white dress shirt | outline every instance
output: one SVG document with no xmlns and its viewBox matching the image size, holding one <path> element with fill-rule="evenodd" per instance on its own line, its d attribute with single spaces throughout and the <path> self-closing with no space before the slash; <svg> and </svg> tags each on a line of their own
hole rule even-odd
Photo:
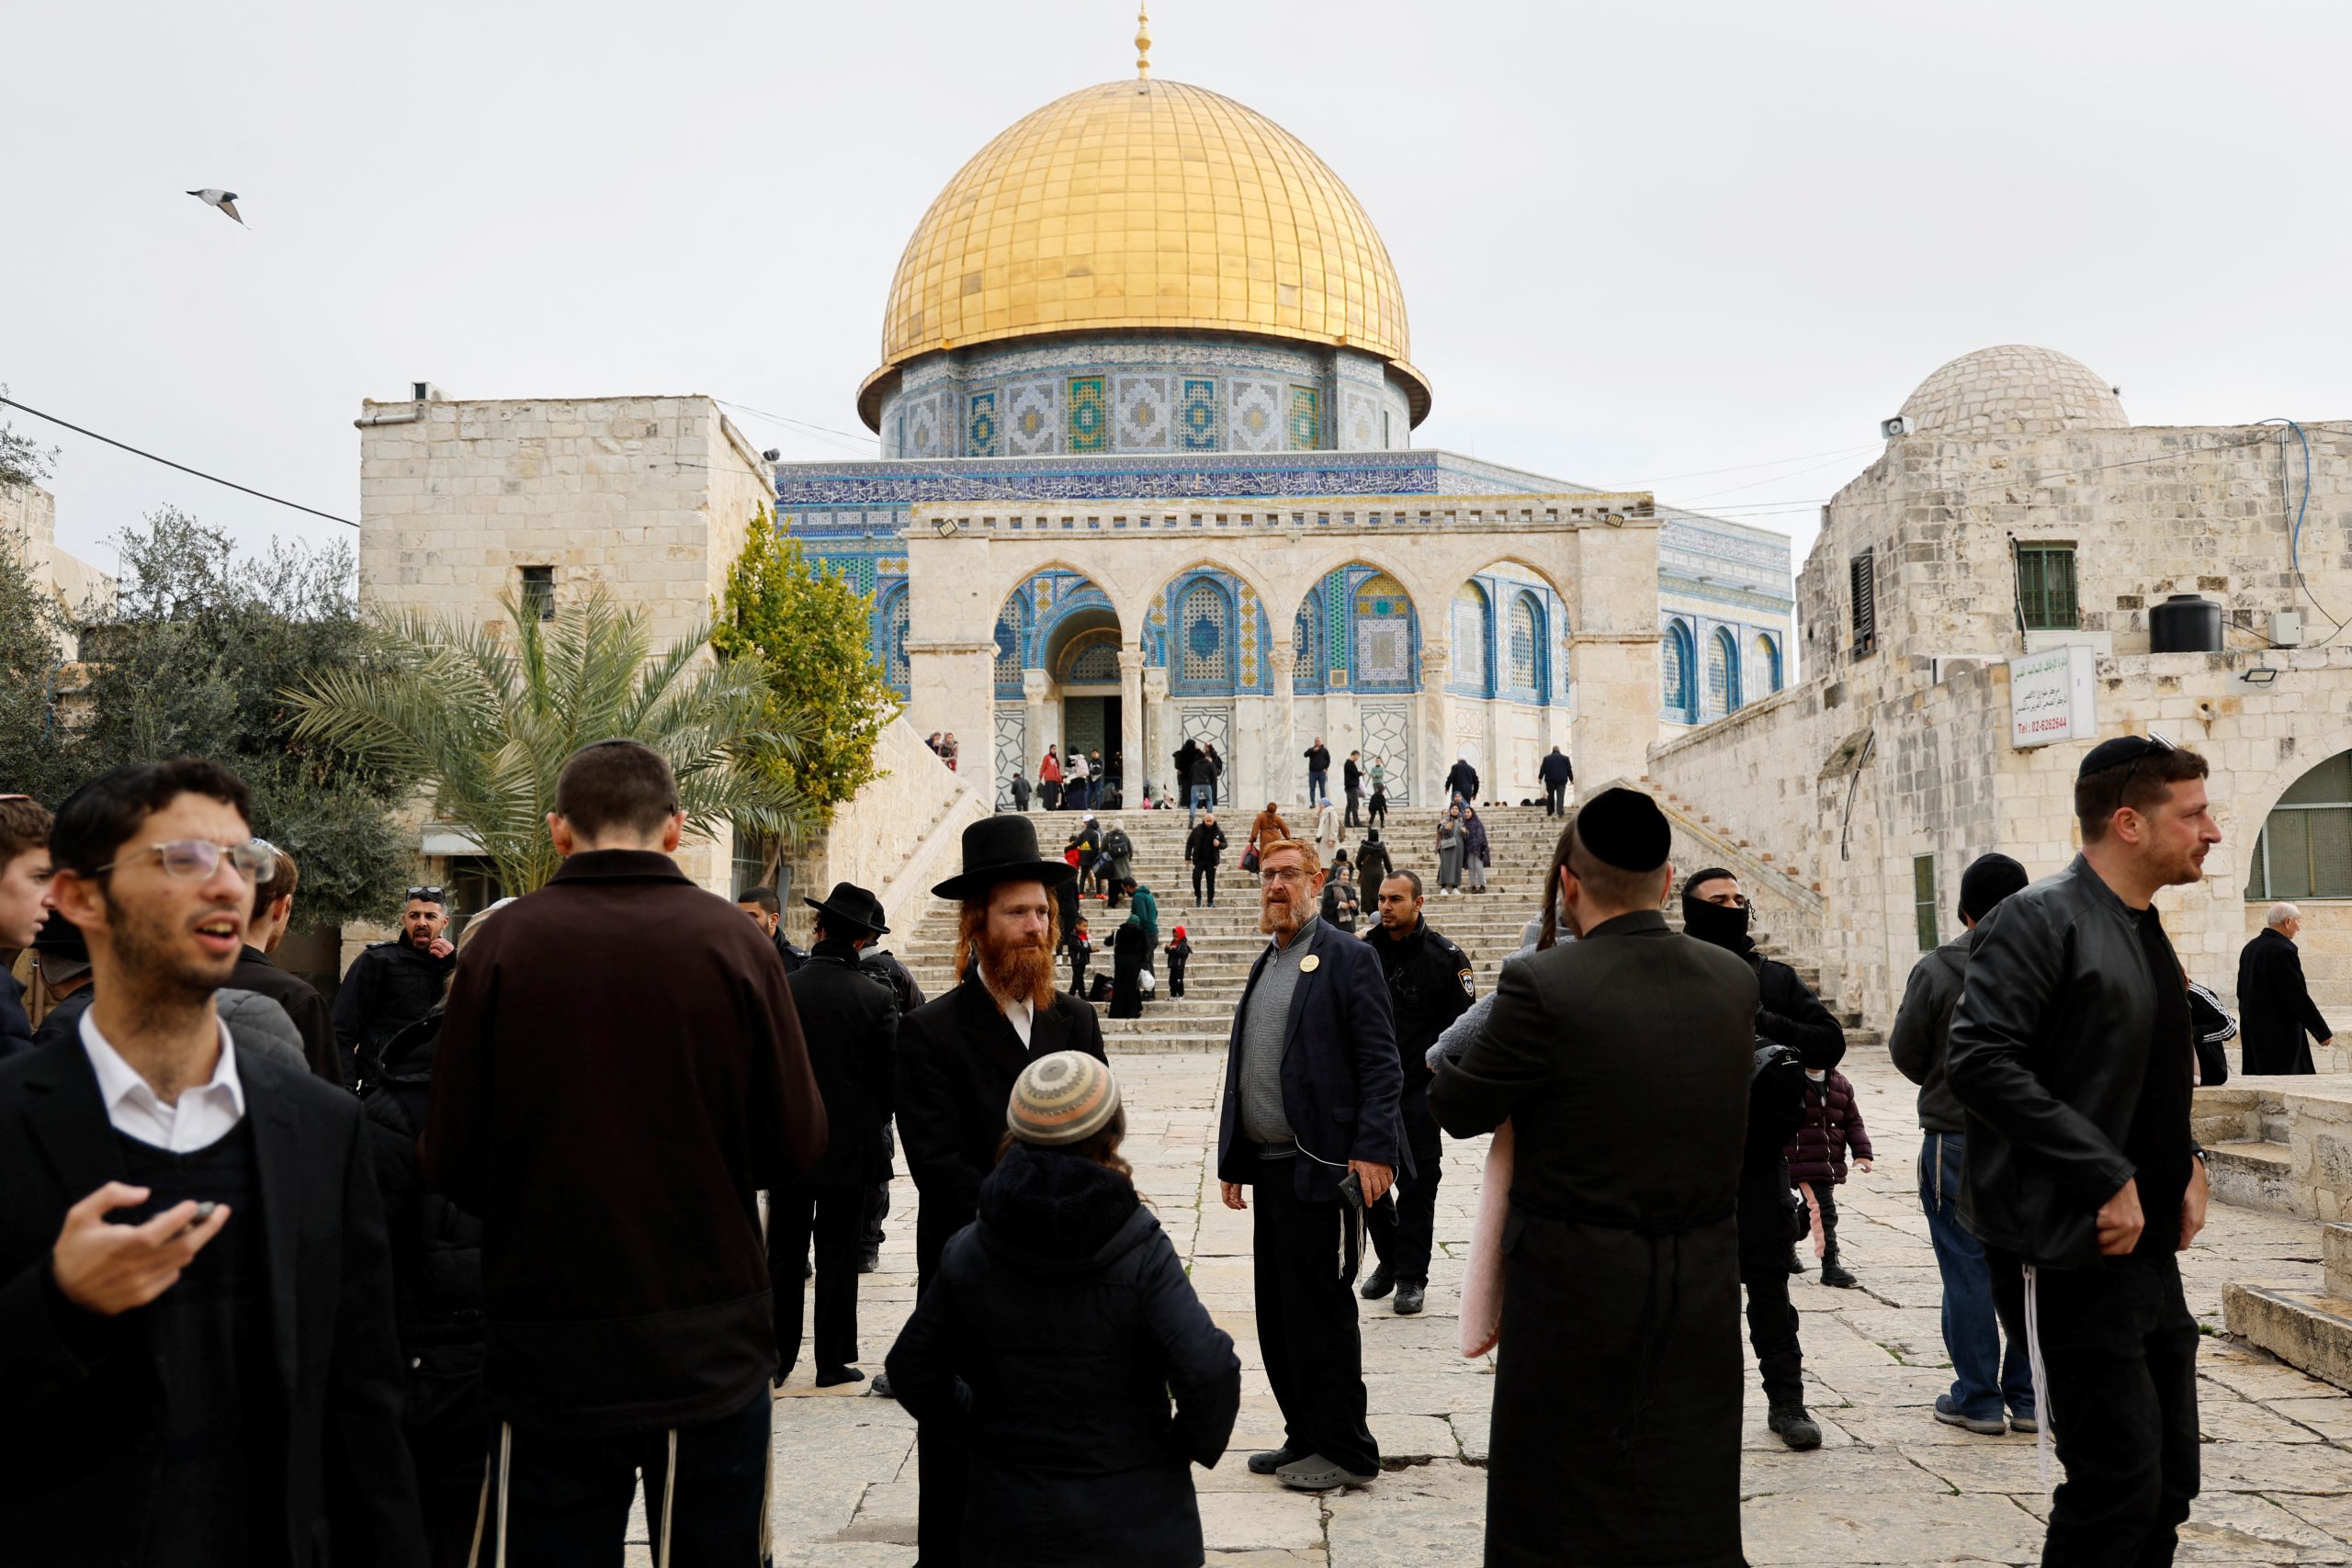
<svg viewBox="0 0 2352 1568">
<path fill-rule="evenodd" d="M 220 1046 L 215 1070 L 209 1082 L 183 1089 L 175 1104 L 165 1104 L 144 1079 L 100 1033 L 92 1011 L 85 1011 L 79 1021 L 79 1035 L 92 1064 L 110 1123 L 118 1133 L 175 1155 L 206 1148 L 236 1128 L 246 1111 L 231 1032 L 218 1019 Z"/>
<path fill-rule="evenodd" d="M 1025 1050 L 1031 1043 L 1035 1010 L 1034 1003 L 1026 998 L 1007 1001 L 989 987 L 989 993 L 1018 1036 Z M 978 970 L 984 987 L 988 987 L 988 980 L 984 967 Z"/>
</svg>

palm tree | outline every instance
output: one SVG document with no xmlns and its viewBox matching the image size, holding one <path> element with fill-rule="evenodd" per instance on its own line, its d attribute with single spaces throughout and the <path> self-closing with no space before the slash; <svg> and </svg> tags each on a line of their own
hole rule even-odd
<svg viewBox="0 0 2352 1568">
<path fill-rule="evenodd" d="M 689 833 L 709 834 L 723 824 L 797 841 L 813 829 L 815 815 L 776 769 L 756 766 L 758 760 L 796 750 L 796 733 L 775 733 L 765 713 L 770 690 L 759 661 L 704 660 L 707 625 L 655 656 L 643 610 L 620 608 L 602 586 L 547 620 L 502 599 L 515 633 L 410 612 L 380 620 L 381 658 L 372 667 L 324 670 L 285 694 L 299 716 L 295 736 L 327 740 L 415 782 L 429 797 L 435 818 L 466 831 L 492 862 L 506 894 L 521 895 L 545 885 L 560 863 L 546 826 L 562 764 L 582 745 L 616 737 L 637 739 L 662 754 L 676 775 Z"/>
</svg>

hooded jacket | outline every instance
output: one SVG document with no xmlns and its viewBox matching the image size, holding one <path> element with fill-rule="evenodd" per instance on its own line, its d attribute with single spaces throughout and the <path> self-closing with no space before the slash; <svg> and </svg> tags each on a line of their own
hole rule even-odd
<svg viewBox="0 0 2352 1568">
<path fill-rule="evenodd" d="M 1001 1568 L 1196 1568 L 1205 1555 L 1189 1464 L 1214 1467 L 1223 1454 L 1239 1410 L 1240 1368 L 1231 1340 L 1199 1303 L 1170 1238 L 1124 1175 L 1070 1154 L 1015 1144 L 980 1186 L 978 1221 L 953 1238 L 886 1363 L 896 1396 L 929 1436 L 939 1432 L 967 1451 L 971 1470 L 963 1531 L 963 1563 Z"/>
<path fill-rule="evenodd" d="M 1819 1184 L 1843 1183 L 1848 1174 L 1848 1155 L 1865 1160 L 1875 1157 L 1851 1082 L 1841 1073 L 1830 1069 L 1819 1082 L 1806 1080 L 1803 1120 L 1785 1147 L 1792 1181 Z"/>
<path fill-rule="evenodd" d="M 1356 850 L 1357 883 L 1363 895 L 1376 899 L 1380 883 L 1391 874 L 1392 867 L 1387 847 L 1378 837 L 1378 829 L 1372 829 Z"/>
<path fill-rule="evenodd" d="M 1922 1131 L 1949 1135 L 1965 1134 L 1965 1114 L 1947 1078 L 1947 1055 L 1952 1014 L 1960 998 L 1970 956 L 1983 929 L 1980 924 L 1921 957 L 1914 965 L 1888 1039 L 1889 1053 L 1897 1068 L 1919 1089 L 1917 1103 L 1917 1118 Z"/>
</svg>

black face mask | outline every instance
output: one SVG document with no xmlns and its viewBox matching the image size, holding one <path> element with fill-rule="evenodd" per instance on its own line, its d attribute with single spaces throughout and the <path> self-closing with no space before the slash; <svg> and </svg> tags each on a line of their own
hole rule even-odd
<svg viewBox="0 0 2352 1568">
<path fill-rule="evenodd" d="M 1686 894 L 1683 899 L 1684 928 L 1687 935 L 1736 953 L 1746 953 L 1753 946 L 1748 935 L 1750 909 L 1715 904 Z"/>
</svg>

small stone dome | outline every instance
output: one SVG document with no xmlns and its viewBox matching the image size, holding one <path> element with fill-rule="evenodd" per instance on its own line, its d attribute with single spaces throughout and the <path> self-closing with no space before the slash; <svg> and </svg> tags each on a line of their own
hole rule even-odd
<svg viewBox="0 0 2352 1568">
<path fill-rule="evenodd" d="M 2020 344 L 1984 348 L 1950 361 L 1923 380 L 1900 409 L 1914 431 L 1962 437 L 2045 434 L 2064 430 L 2117 428 L 2131 423 L 2114 389 L 2077 360 L 2049 349 Z"/>
</svg>

